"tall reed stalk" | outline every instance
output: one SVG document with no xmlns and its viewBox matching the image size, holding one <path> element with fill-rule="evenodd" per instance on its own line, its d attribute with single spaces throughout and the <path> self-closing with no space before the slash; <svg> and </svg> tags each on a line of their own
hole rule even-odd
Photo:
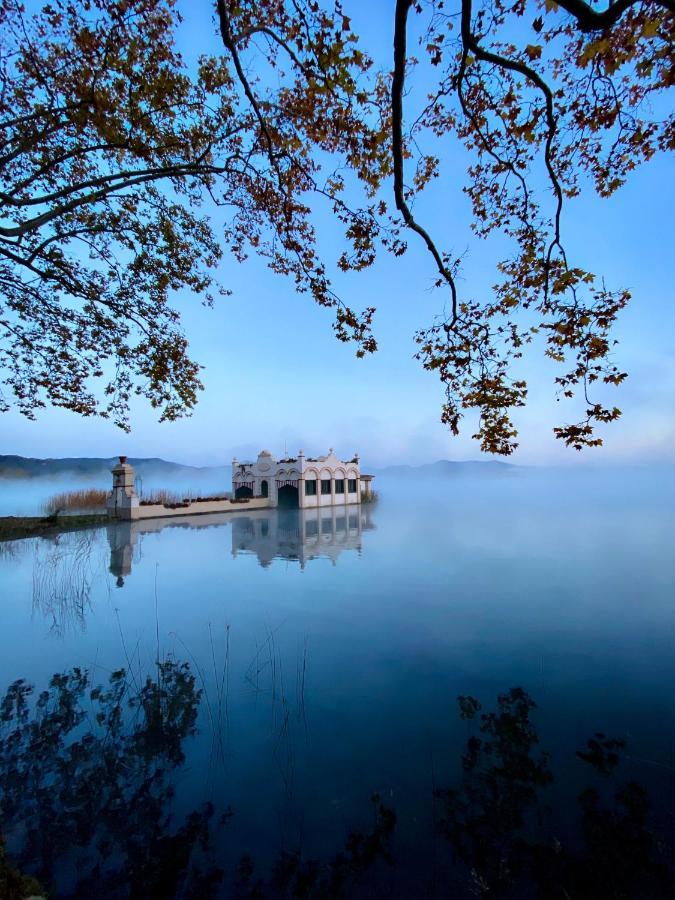
<svg viewBox="0 0 675 900">
<path fill-rule="evenodd" d="M 108 492 L 97 488 L 86 488 L 78 490 L 57 493 L 51 496 L 43 505 L 43 512 L 48 515 L 53 515 L 58 512 L 65 512 L 77 510 L 105 509 Z"/>
</svg>

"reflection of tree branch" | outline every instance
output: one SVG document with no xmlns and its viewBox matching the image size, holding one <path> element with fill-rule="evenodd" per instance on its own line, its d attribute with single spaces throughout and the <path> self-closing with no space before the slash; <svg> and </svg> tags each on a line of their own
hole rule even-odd
<svg viewBox="0 0 675 900">
<path fill-rule="evenodd" d="M 202 696 L 189 665 L 170 658 L 158 663 L 158 674 L 137 685 L 123 668 L 112 672 L 106 684 L 94 686 L 83 669 L 56 674 L 40 695 L 23 679 L 13 682 L 0 699 L 0 797 L 12 864 L 53 884 L 55 896 L 96 897 L 180 897 L 204 900 L 218 896 L 257 897 L 341 897 L 385 895 L 393 876 L 417 887 L 416 895 L 436 896 L 438 886 L 413 853 L 400 860 L 393 854 L 397 814 L 373 794 L 371 827 L 350 832 L 345 844 L 322 859 L 307 858 L 300 847 L 284 848 L 267 878 L 260 874 L 251 858 L 243 857 L 230 885 L 213 850 L 215 811 L 210 802 L 188 814 L 177 829 L 171 824 L 172 773 L 185 763 L 184 743 L 195 731 Z M 540 748 L 533 698 L 521 687 L 499 695 L 495 709 L 485 710 L 473 696 L 458 697 L 460 714 L 470 731 L 461 760 L 462 778 L 454 788 L 434 790 L 434 824 L 464 870 L 452 871 L 457 896 L 620 897 L 673 897 L 672 860 L 667 846 L 652 832 L 647 790 L 635 781 L 607 790 L 623 756 L 624 742 L 597 732 L 576 755 L 603 781 L 603 790 L 588 785 L 578 796 L 578 841 L 556 829 L 569 821 L 567 806 L 551 828 L 542 793 L 554 781 L 550 756 Z M 254 794 L 255 814 L 265 814 L 266 797 Z M 0 893 L 3 885 L 2 843 L 0 839 Z M 233 815 L 228 806 L 220 819 L 221 825 Z M 74 873 L 76 885 L 63 885 Z"/>
<path fill-rule="evenodd" d="M 214 897 L 223 873 L 211 859 L 211 821 L 214 811 L 211 803 L 188 814 L 179 828 L 172 828 L 170 810 L 174 792 L 169 773 L 184 762 L 183 743 L 194 732 L 201 695 L 188 665 L 169 659 L 158 663 L 158 676 L 132 691 L 125 670 L 113 671 L 106 685 L 93 686 L 86 671 L 79 669 L 53 676 L 48 689 L 33 700 L 33 688 L 23 680 L 12 683 L 0 703 L 0 788 L 4 829 L 20 837 L 13 841 L 12 856 L 21 869 L 37 873 L 43 881 L 59 881 L 63 870 L 77 872 L 74 896 Z"/>
<path fill-rule="evenodd" d="M 495 712 L 481 712 L 481 705 L 474 697 L 458 697 L 461 719 L 479 721 L 478 732 L 469 737 L 462 760 L 464 773 L 460 787 L 435 791 L 443 810 L 437 826 L 469 873 L 479 896 L 600 897 L 671 897 L 673 887 L 667 849 L 651 833 L 648 820 L 649 803 L 645 788 L 632 781 L 614 791 L 614 807 L 604 807 L 599 791 L 589 786 L 576 797 L 581 811 L 580 834 L 586 845 L 572 848 L 569 842 L 541 834 L 544 817 L 541 793 L 554 780 L 548 755 L 538 750 L 539 739 L 532 715 L 537 706 L 525 690 L 517 687 L 499 697 Z M 576 756 L 591 765 L 599 776 L 607 780 L 619 763 L 625 742 L 597 733 Z"/>
<path fill-rule="evenodd" d="M 300 851 L 286 850 L 282 852 L 274 867 L 273 877 L 266 892 L 262 880 L 255 877 L 254 861 L 246 855 L 240 862 L 237 877 L 235 896 L 260 897 L 317 897 L 346 898 L 354 896 L 363 896 L 360 883 L 364 876 L 373 874 L 373 869 L 382 861 L 392 865 L 391 842 L 395 830 L 397 817 L 393 809 L 384 806 L 378 794 L 374 794 L 371 798 L 373 809 L 373 825 L 368 832 L 351 831 L 344 846 L 333 858 L 324 861 L 304 858 Z"/>
</svg>

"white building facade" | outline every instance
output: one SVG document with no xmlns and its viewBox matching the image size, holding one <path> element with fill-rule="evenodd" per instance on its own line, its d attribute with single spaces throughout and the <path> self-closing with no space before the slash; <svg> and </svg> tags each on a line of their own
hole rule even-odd
<svg viewBox="0 0 675 900">
<path fill-rule="evenodd" d="M 269 497 L 270 506 L 313 508 L 361 503 L 363 492 L 369 491 L 372 476 L 366 476 L 370 481 L 362 483 L 358 454 L 348 461 L 339 460 L 331 448 L 326 456 L 314 458 L 305 456 L 303 450 L 299 451 L 297 457 L 277 460 L 266 450 L 262 450 L 255 462 L 240 462 L 236 458 L 232 460 L 232 487 L 235 498 L 256 497 Z"/>
</svg>

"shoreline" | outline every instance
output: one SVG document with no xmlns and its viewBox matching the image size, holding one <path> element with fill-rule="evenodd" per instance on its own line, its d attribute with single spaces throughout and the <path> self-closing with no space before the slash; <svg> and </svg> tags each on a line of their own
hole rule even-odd
<svg viewBox="0 0 675 900">
<path fill-rule="evenodd" d="M 58 517 L 44 516 L 6 516 L 0 517 L 0 542 L 19 540 L 32 537 L 49 537 L 65 532 L 104 525 L 110 522 L 107 513 L 71 515 Z"/>
</svg>

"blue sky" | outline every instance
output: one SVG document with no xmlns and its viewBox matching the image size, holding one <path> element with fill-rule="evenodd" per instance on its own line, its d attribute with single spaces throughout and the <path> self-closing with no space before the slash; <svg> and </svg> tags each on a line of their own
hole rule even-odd
<svg viewBox="0 0 675 900">
<path fill-rule="evenodd" d="M 240 266 L 226 257 L 221 268 L 222 283 L 234 292 L 209 311 L 187 294 L 177 299 L 193 356 L 204 365 L 205 388 L 194 416 L 176 423 L 157 424 L 148 405 L 134 406 L 130 436 L 103 421 L 85 420 L 64 411 L 43 411 L 35 423 L 14 414 L 2 415 L 0 452 L 37 456 L 110 455 L 160 456 L 194 464 L 217 464 L 250 454 L 264 445 L 274 452 L 303 447 L 314 454 L 333 446 L 339 454 L 357 451 L 372 464 L 480 458 L 478 446 L 470 438 L 475 420 L 466 419 L 461 437 L 453 438 L 440 422 L 441 384 L 413 359 L 415 329 L 429 324 L 443 306 L 443 293 L 429 290 L 433 277 L 432 263 L 417 241 L 411 239 L 409 252 L 399 260 L 384 256 L 367 272 L 337 277 L 334 285 L 353 307 L 377 306 L 375 329 L 380 348 L 373 357 L 356 361 L 352 348 L 333 338 L 331 312 L 317 308 L 307 297 L 295 295 L 291 283 L 272 274 L 255 258 Z M 516 415 L 521 444 L 513 460 L 524 464 L 675 461 L 675 361 L 672 349 L 675 330 L 673 227 L 675 183 L 672 160 L 661 156 L 648 163 L 610 200 L 600 200 L 589 193 L 568 206 L 563 221 L 569 255 L 582 266 L 604 276 L 609 287 L 629 286 L 634 297 L 618 324 L 616 361 L 631 377 L 608 396 L 623 410 L 623 418 L 603 432 L 605 447 L 580 454 L 562 447 L 553 437 L 552 426 L 575 419 L 574 405 L 555 401 L 553 382 L 557 367 L 534 353 L 521 368 L 530 385 L 530 403 Z M 464 162 L 454 147 L 443 147 L 444 177 L 418 204 L 417 213 L 444 248 L 467 252 L 460 285 L 467 297 L 482 297 L 496 279 L 495 262 L 505 250 L 500 241 L 476 242 L 469 231 L 469 206 L 461 191 Z M 389 65 L 393 17 L 391 0 L 364 4 L 346 0 L 345 8 L 377 64 Z M 205 51 L 219 47 L 209 23 L 196 21 L 196 4 L 185 4 L 185 46 Z M 323 245 L 330 251 L 335 234 L 327 227 Z"/>
</svg>

